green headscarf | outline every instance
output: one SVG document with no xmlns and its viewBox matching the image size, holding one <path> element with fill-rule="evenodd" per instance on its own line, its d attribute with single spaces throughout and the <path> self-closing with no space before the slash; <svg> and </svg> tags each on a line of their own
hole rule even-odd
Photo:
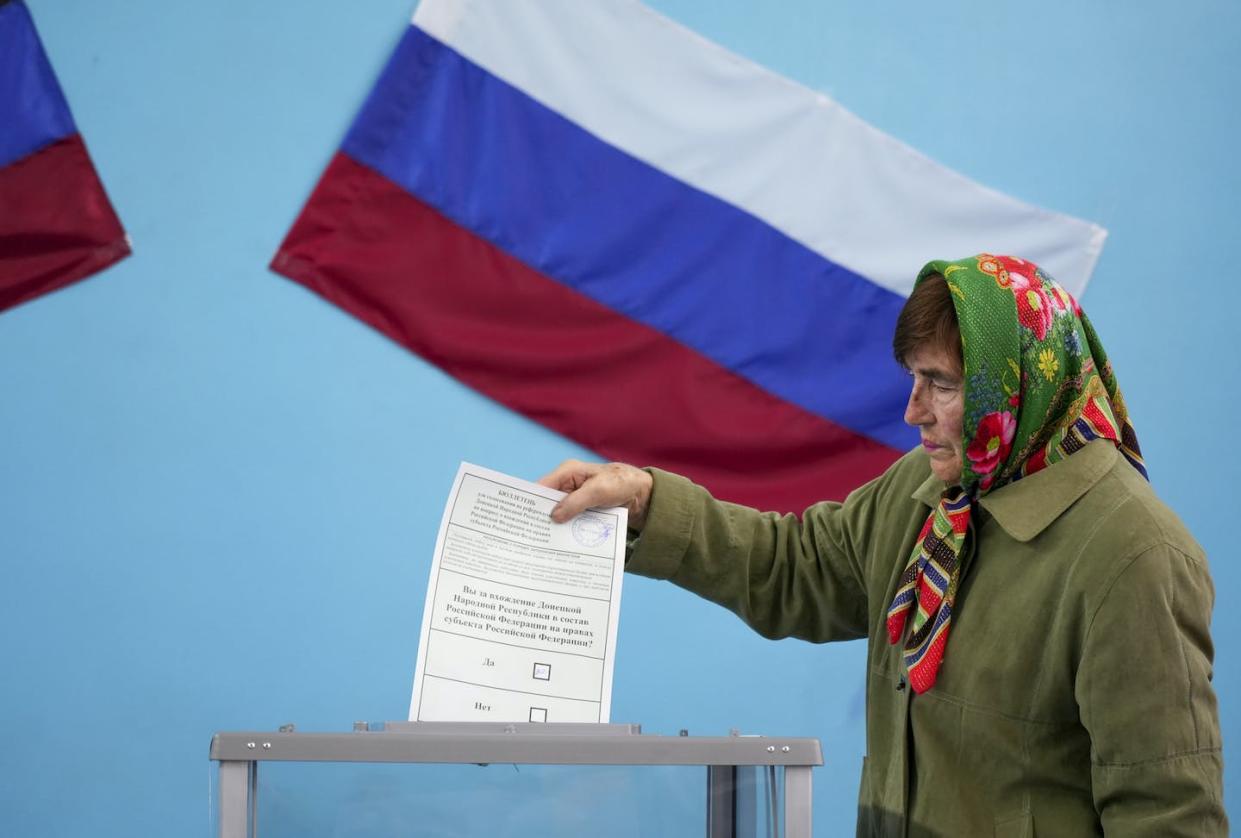
<svg viewBox="0 0 1241 838">
<path fill-rule="evenodd" d="M 1110 439 L 1142 474 L 1146 475 L 1138 444 L 1111 367 L 1096 334 L 1075 299 L 1034 264 L 1017 258 L 984 254 L 957 261 L 931 261 L 919 272 L 918 283 L 935 274 L 944 277 L 952 297 L 960 329 L 964 367 L 963 464 L 960 486 L 949 487 L 924 524 L 889 608 L 887 626 L 890 642 L 900 642 L 909 616 L 913 616 L 903 656 L 915 691 L 921 693 L 933 686 L 944 655 L 961 571 L 960 557 L 969 531 L 972 506 L 979 497 L 1066 458 L 1094 439 Z"/>
<path fill-rule="evenodd" d="M 1113 439 L 1137 470 L 1146 473 L 1136 438 L 1108 359 L 1092 326 L 1073 297 L 1032 263 L 1012 257 L 983 254 L 962 261 L 930 261 L 919 274 L 918 283 L 934 273 L 943 276 L 952 294 L 961 334 L 965 384 L 965 451 L 962 487 L 976 497 L 1065 458 L 1095 438 Z"/>
</svg>

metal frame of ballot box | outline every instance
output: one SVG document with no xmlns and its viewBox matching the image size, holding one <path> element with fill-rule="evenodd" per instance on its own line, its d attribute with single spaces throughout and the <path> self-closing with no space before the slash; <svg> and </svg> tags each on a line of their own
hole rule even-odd
<svg viewBox="0 0 1241 838">
<path fill-rule="evenodd" d="M 550 765 L 704 766 L 707 770 L 707 838 L 742 838 L 746 808 L 754 813 L 753 786 L 738 781 L 741 768 L 750 767 L 784 767 L 783 833 L 790 838 L 812 838 L 812 767 L 824 764 L 818 739 L 748 736 L 706 737 L 643 735 L 639 725 L 571 723 L 414 722 L 356 723 L 350 733 L 299 733 L 289 724 L 276 733 L 224 732 L 213 735 L 209 758 L 219 763 L 218 838 L 257 838 L 257 772 L 260 761 Z"/>
</svg>

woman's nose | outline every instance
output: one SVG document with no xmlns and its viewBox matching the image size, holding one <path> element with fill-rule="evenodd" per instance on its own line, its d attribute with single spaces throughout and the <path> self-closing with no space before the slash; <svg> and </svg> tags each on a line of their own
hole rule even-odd
<svg viewBox="0 0 1241 838">
<path fill-rule="evenodd" d="M 925 390 L 916 383 L 911 390 L 904 416 L 904 421 L 911 426 L 922 426 L 930 423 L 932 415 L 925 405 Z"/>
</svg>

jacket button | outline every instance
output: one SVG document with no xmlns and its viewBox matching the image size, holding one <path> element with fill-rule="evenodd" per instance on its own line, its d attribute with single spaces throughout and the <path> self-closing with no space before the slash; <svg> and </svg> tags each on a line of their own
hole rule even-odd
<svg viewBox="0 0 1241 838">
<path fill-rule="evenodd" d="M 906 685 L 906 678 L 902 675 L 899 679 L 897 683 L 895 688 L 897 691 L 901 691 L 905 689 Z"/>
</svg>

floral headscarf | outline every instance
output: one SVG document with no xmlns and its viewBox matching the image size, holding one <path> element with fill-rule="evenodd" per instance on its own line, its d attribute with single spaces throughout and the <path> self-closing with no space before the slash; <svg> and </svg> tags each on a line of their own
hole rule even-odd
<svg viewBox="0 0 1241 838">
<path fill-rule="evenodd" d="M 944 653 L 960 577 L 960 558 L 968 535 L 971 507 L 979 497 L 1066 458 L 1094 439 L 1111 439 L 1134 467 L 1146 475 L 1138 443 L 1109 362 L 1096 334 L 1075 299 L 1035 265 L 1017 258 L 982 254 L 965 260 L 929 262 L 918 275 L 918 283 L 932 275 L 945 277 L 960 327 L 964 365 L 964 458 L 961 485 L 948 488 L 922 528 L 888 611 L 888 637 L 894 645 L 902 639 L 910 613 L 913 617 L 903 654 L 914 690 L 921 693 L 933 686 Z"/>
</svg>

